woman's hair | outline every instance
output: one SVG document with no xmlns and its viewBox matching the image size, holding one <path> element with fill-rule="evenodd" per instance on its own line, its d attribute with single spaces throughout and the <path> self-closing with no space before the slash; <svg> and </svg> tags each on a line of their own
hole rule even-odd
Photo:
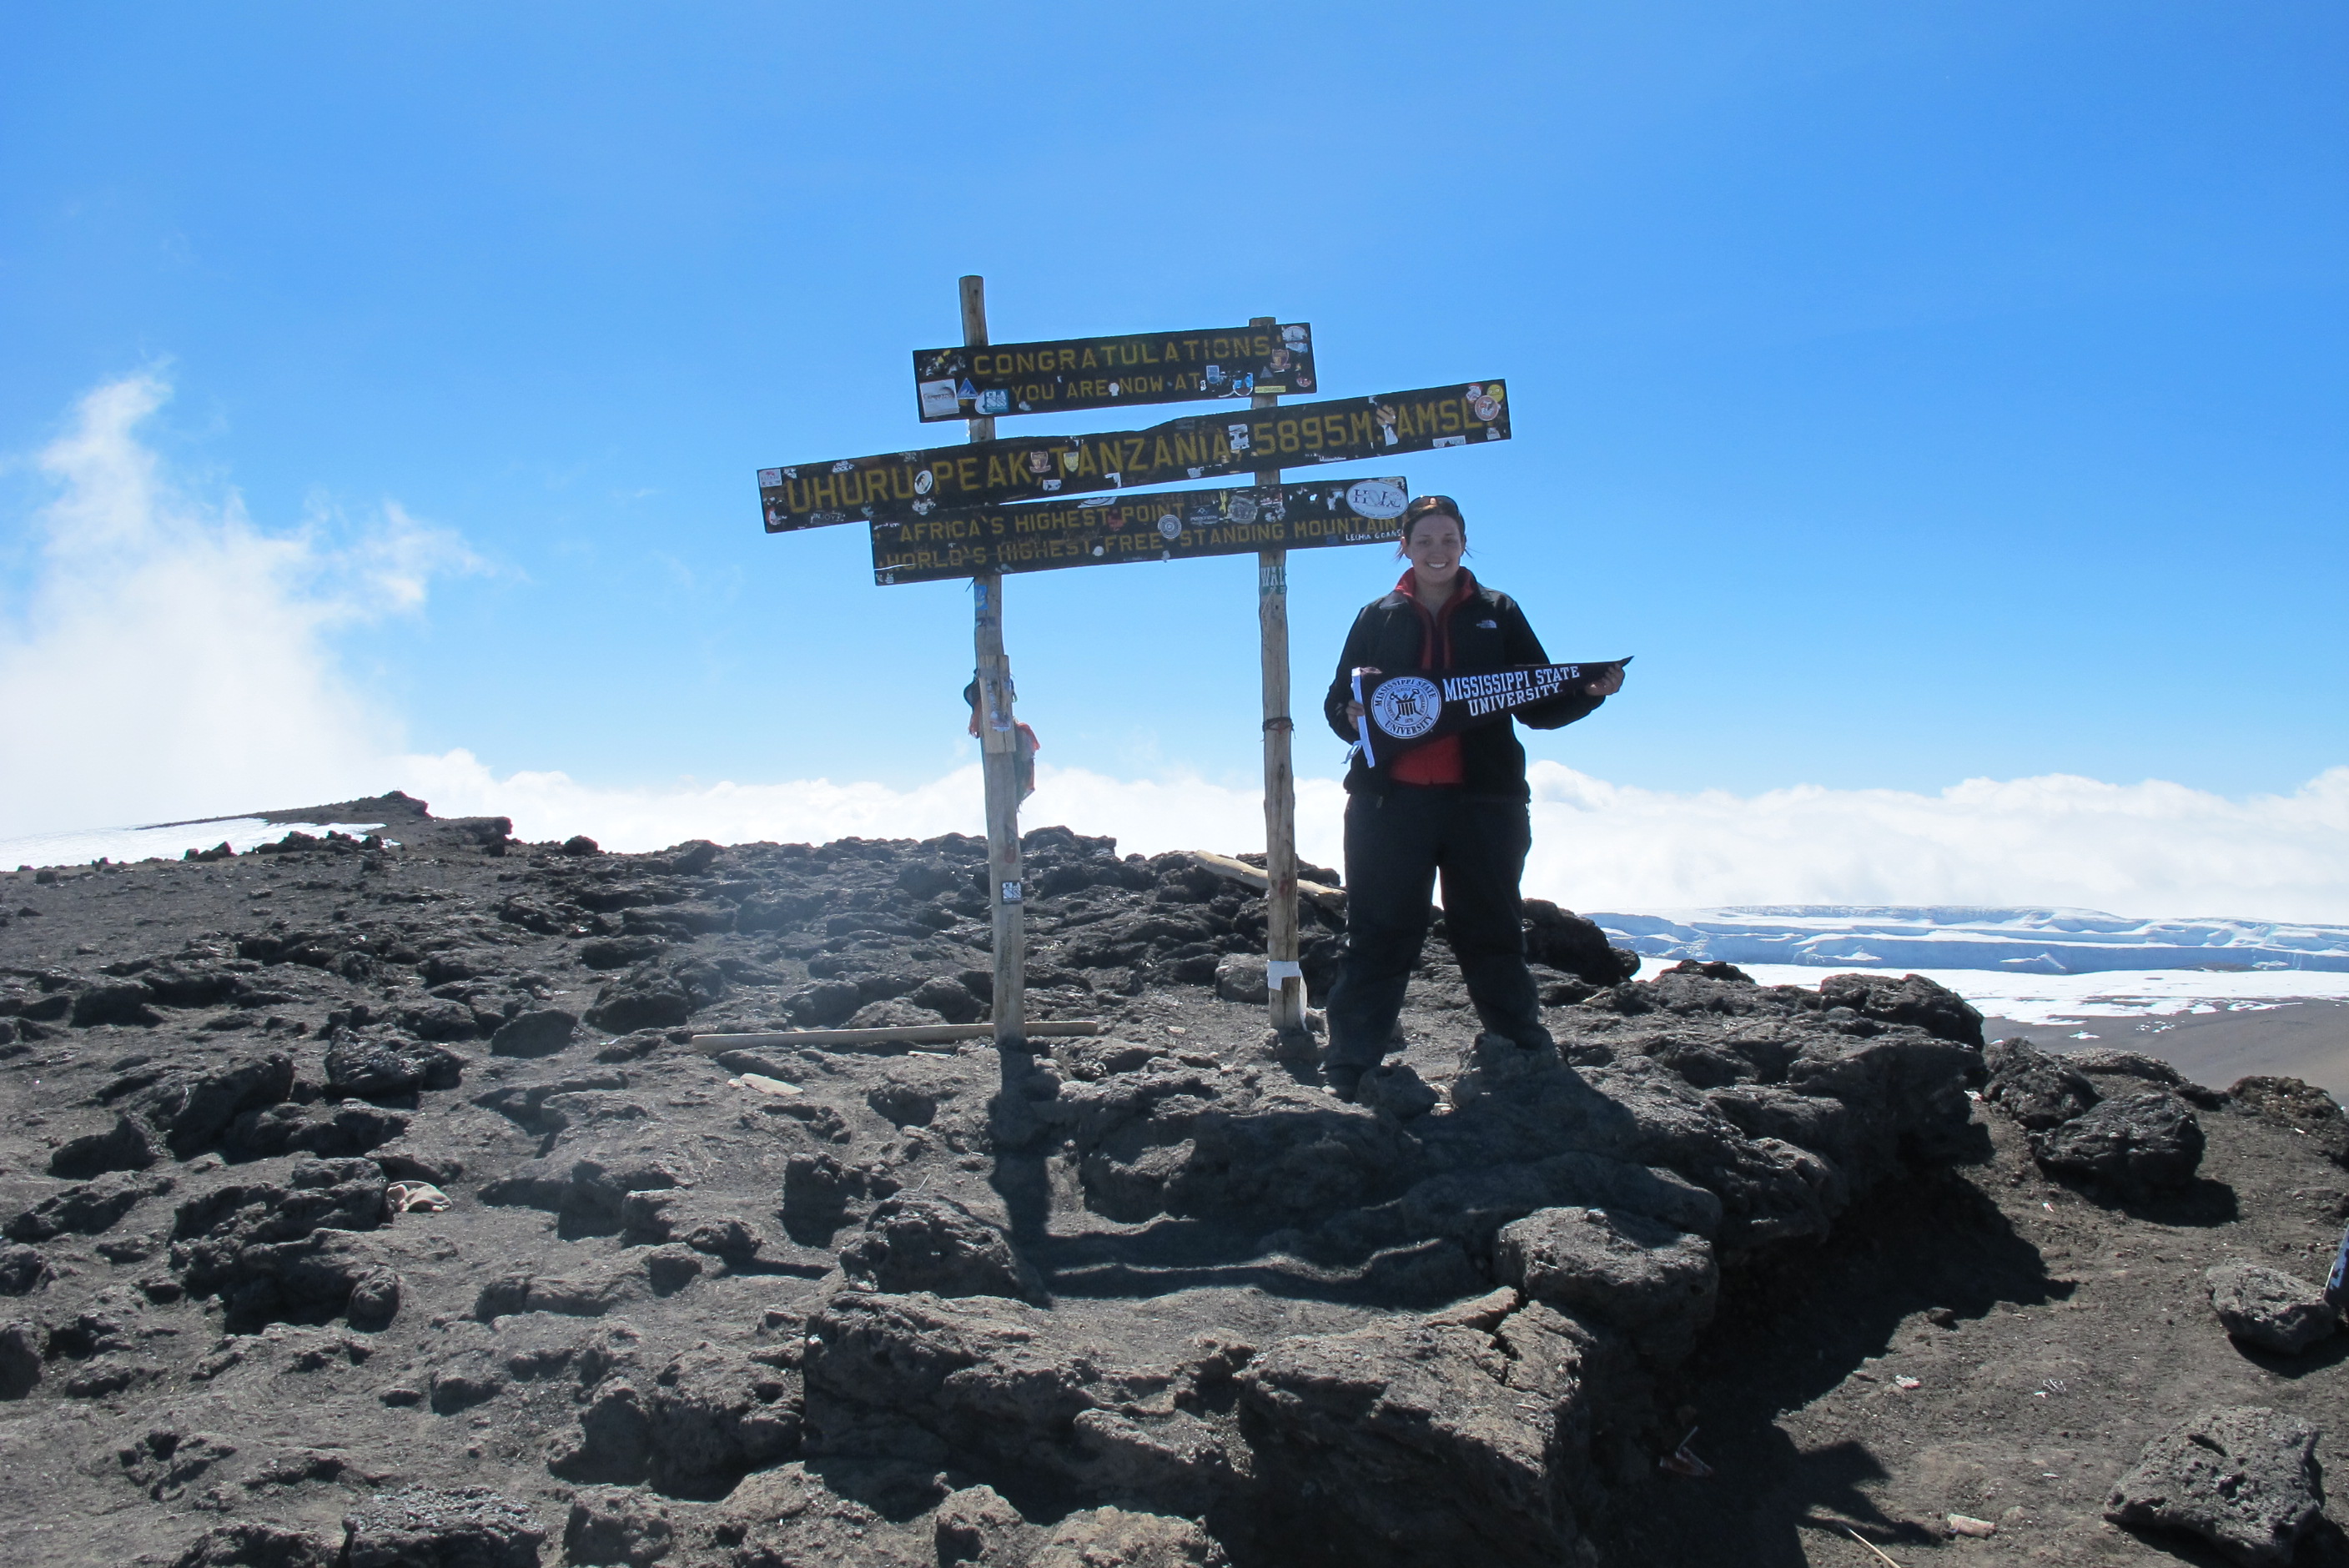
<svg viewBox="0 0 2349 1568">
<path fill-rule="evenodd" d="M 1456 501 L 1445 495 L 1428 494 L 1417 497 L 1408 503 L 1402 516 L 1401 532 L 1395 557 L 1401 559 L 1406 557 L 1413 531 L 1419 520 L 1430 515 L 1448 516 L 1458 526 L 1462 538 L 1464 556 L 1466 528 Z"/>
</svg>

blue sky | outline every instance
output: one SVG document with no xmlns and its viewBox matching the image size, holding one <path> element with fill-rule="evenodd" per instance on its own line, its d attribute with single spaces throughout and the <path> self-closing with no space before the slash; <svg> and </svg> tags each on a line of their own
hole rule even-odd
<svg viewBox="0 0 2349 1568">
<path fill-rule="evenodd" d="M 173 388 L 138 436 L 181 491 L 213 508 L 233 489 L 256 528 L 352 545 L 397 509 L 451 543 L 422 603 L 329 627 L 316 646 L 407 748 L 622 787 L 831 777 L 912 789 L 966 759 L 957 693 L 970 666 L 968 593 L 950 583 L 874 588 L 861 533 L 761 534 L 754 469 L 949 440 L 915 419 L 906 351 L 953 339 L 955 277 L 986 274 L 997 339 L 1309 319 L 1330 396 L 1506 375 L 1516 438 L 1390 466 L 1463 501 L 1480 575 L 1519 596 L 1557 657 L 1639 655 L 1630 688 L 1590 723 L 1531 742 L 1536 756 L 1645 790 L 1940 789 L 1969 778 L 2158 779 L 2228 797 L 2290 791 L 2349 758 L 2344 738 L 2344 214 L 2349 214 L 2349 18 L 2336 5 L 2050 3 L 1553 5 L 0 5 L 0 610 L 25 637 L 47 571 L 37 521 L 59 481 L 33 459 L 92 388 L 144 373 Z M 1061 767 L 1246 784 L 1257 769 L 1252 563 L 1237 561 L 1037 573 L 1010 582 L 1008 635 L 1027 717 Z M 1382 551 L 1300 553 L 1291 570 L 1299 686 L 1318 688 L 1353 608 L 1392 581 Z M 1306 739 L 1299 773 L 1335 775 L 1340 748 Z"/>
</svg>

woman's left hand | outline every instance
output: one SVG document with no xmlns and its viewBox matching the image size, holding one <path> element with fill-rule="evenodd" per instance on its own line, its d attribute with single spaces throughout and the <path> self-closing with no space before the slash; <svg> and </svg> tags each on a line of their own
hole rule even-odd
<svg viewBox="0 0 2349 1568">
<path fill-rule="evenodd" d="M 1624 681 L 1625 672 L 1621 665 L 1609 665 L 1603 674 L 1585 684 L 1585 690 L 1590 696 L 1603 697 L 1612 695 L 1620 689 Z"/>
</svg>

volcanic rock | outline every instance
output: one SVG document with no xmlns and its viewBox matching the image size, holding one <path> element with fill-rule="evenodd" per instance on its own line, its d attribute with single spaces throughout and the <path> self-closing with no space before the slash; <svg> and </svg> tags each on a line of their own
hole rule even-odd
<svg viewBox="0 0 2349 1568">
<path fill-rule="evenodd" d="M 413 1487 L 394 1494 L 379 1495 L 347 1519 L 341 1568 L 538 1568 L 545 1531 L 527 1511 L 484 1487 L 440 1490 Z"/>
<path fill-rule="evenodd" d="M 445 1047 L 404 1040 L 350 1038 L 337 1041 L 329 1047 L 324 1059 L 327 1091 L 340 1097 L 374 1099 L 414 1093 L 421 1089 L 452 1089 L 460 1085 L 464 1057 Z"/>
<path fill-rule="evenodd" d="M 1498 1274 L 1530 1297 L 1619 1329 L 1629 1336 L 1643 1353 L 1667 1366 L 1682 1359 L 1713 1316 L 1718 1290 L 1718 1272 L 1710 1242 L 1637 1213 L 1571 1206 L 1540 1211 L 1499 1230 L 1495 1253 Z"/>
<path fill-rule="evenodd" d="M 2338 1326 L 2338 1311 L 2325 1299 L 2323 1290 L 2284 1272 L 2250 1264 L 2223 1264 L 2206 1271 L 2211 1307 L 2229 1334 L 2235 1338 L 2264 1349 L 2292 1356 L 2331 1336 Z"/>
<path fill-rule="evenodd" d="M 106 1132 L 87 1134 L 67 1140 L 50 1158 L 47 1168 L 51 1175 L 72 1180 L 84 1180 L 109 1172 L 146 1170 L 158 1159 L 154 1141 L 147 1129 L 128 1116 L 117 1116 L 113 1127 Z"/>
<path fill-rule="evenodd" d="M 574 1014 L 559 1009 L 546 1008 L 520 1013 L 499 1026 L 491 1037 L 490 1047 L 493 1055 L 529 1057 L 542 1057 L 561 1050 L 572 1042 L 579 1019 Z"/>
<path fill-rule="evenodd" d="M 1598 924 L 1543 899 L 1527 899 L 1523 905 L 1528 961 L 1576 976 L 1591 986 L 1607 987 L 1630 979 L 1640 969 L 1640 954 L 1610 946 Z"/>
<path fill-rule="evenodd" d="M 1042 1290 L 1034 1272 L 1017 1257 L 1005 1233 L 951 1199 L 898 1196 L 875 1205 L 861 1233 L 840 1251 L 840 1265 L 852 1282 L 889 1294 L 927 1292 L 943 1296 L 992 1295 L 1037 1300 Z"/>
<path fill-rule="evenodd" d="M 171 1191 L 175 1183 L 172 1178 L 117 1171 L 47 1197 L 7 1221 L 4 1234 L 19 1243 L 42 1243 L 68 1233 L 93 1234 L 108 1230 L 142 1199 Z"/>
<path fill-rule="evenodd" d="M 1109 841 L 1041 830 L 1028 843 L 1030 1017 L 1101 1021 L 1042 1051 L 777 1041 L 709 1057 L 675 1036 L 983 1018 L 993 988 L 981 841 L 958 836 L 605 854 L 515 841 L 504 822 L 442 823 L 388 797 L 326 819 L 386 822 L 385 837 L 25 884 L 47 913 L 0 931 L 5 1212 L 47 1239 L 0 1246 L 0 1284 L 23 1304 L 0 1337 L 0 1387 L 30 1457 L 0 1484 L 16 1515 L 71 1517 L 95 1561 L 340 1557 L 325 1522 L 350 1513 L 353 1550 L 690 1564 L 1031 1563 L 1573 1562 L 1656 1517 L 1657 1460 L 1687 1437 L 1681 1399 L 1735 1408 L 1788 1283 L 1842 1268 L 1871 1334 L 1907 1310 L 1850 1272 L 1907 1231 L 1950 1229 L 1952 1276 L 2044 1305 L 2023 1233 L 1970 1218 L 1990 1143 L 2017 1161 L 2018 1131 L 1967 1099 L 1985 1073 L 1961 1001 L 1920 978 L 1842 977 L 1824 994 L 1694 962 L 1642 983 L 1588 922 L 1535 904 L 1527 926 L 1554 1051 L 1484 1037 L 1439 934 L 1429 942 L 1390 1058 L 1343 1104 L 1263 1022 L 1261 895 L 1191 854 L 1122 858 Z M 230 1454 L 181 1484 L 147 1439 L 196 1409 Z M 1314 894 L 1300 913 L 1309 994 L 1327 986 L 1340 951 L 1343 899 Z M 74 1006 L 104 983 L 137 992 L 161 1023 L 73 1026 Z M 479 1484 L 494 1495 L 414 1501 L 415 1529 L 361 1501 L 368 1488 Z M 1952 1292 L 1958 1326 L 1998 1321 L 1951 1280 L 1916 1277 L 1899 1295 Z M 390 1178 L 432 1183 L 440 1202 L 385 1216 Z M 2274 1124 L 2231 1104 L 2212 1113 L 2212 1140 Z M 104 1212 L 139 1182 L 170 1180 L 170 1198 Z M 1742 1333 L 1736 1371 L 1701 1359 Z"/>
<path fill-rule="evenodd" d="M 2349 1115 L 2323 1090 L 2295 1078 L 2252 1076 L 2239 1079 L 2227 1093 L 2245 1108 L 2312 1139 L 2327 1157 L 2341 1164 L 2349 1165 Z"/>
<path fill-rule="evenodd" d="M 2205 1147 L 2204 1134 L 2192 1109 L 2181 1098 L 2162 1089 L 2103 1101 L 2086 1112 L 2033 1137 L 2033 1149 L 2040 1162 L 2050 1170 L 2099 1182 L 2125 1199 L 2143 1199 L 2181 1189 L 2192 1181 Z"/>
<path fill-rule="evenodd" d="M 307 1532 L 260 1521 L 241 1521 L 212 1527 L 199 1537 L 173 1562 L 173 1568 L 342 1568 L 345 1562 L 339 1543 L 333 1544 Z"/>
<path fill-rule="evenodd" d="M 2040 1132 L 2085 1114 L 2102 1099 L 2097 1090 L 2082 1074 L 2019 1038 L 1995 1042 L 1983 1052 L 1989 1077 L 1982 1098 L 2000 1106 L 2026 1129 Z"/>
<path fill-rule="evenodd" d="M 2137 1465 L 2116 1483 L 2106 1515 L 2119 1523 L 2186 1532 L 2201 1537 L 2231 1561 L 2247 1568 L 2279 1568 L 2291 1561 L 2298 1542 L 2316 1522 L 2323 1503 L 2321 1476 L 2314 1455 L 2319 1431 L 2305 1420 L 2258 1406 L 2206 1409 L 2148 1443 Z"/>
</svg>

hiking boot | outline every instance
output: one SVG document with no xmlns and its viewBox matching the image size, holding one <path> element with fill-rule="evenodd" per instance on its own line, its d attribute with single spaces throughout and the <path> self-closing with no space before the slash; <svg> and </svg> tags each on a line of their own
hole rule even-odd
<svg viewBox="0 0 2349 1568">
<path fill-rule="evenodd" d="M 1321 1075 L 1328 1092 L 1342 1102 L 1354 1103 L 1358 1098 L 1364 1069 L 1353 1066 L 1333 1065 L 1325 1068 Z"/>
</svg>

